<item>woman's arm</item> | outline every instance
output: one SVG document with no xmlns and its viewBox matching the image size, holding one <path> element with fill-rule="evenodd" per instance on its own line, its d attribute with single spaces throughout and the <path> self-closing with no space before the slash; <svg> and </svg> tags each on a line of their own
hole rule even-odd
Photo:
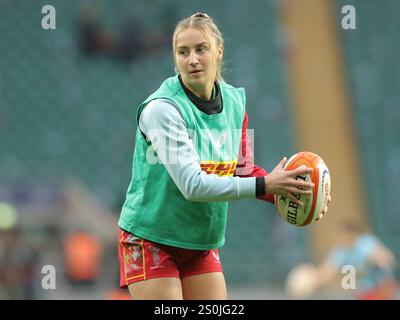
<svg viewBox="0 0 400 320">
<path fill-rule="evenodd" d="M 153 100 L 143 110 L 139 120 L 139 128 L 149 141 L 174 182 L 185 198 L 191 201 L 225 201 L 256 197 L 256 177 L 239 177 L 221 176 L 214 174 L 208 174 L 200 168 L 200 160 L 192 141 L 189 136 L 185 121 L 176 106 L 168 100 Z M 270 174 L 264 177 L 263 186 L 266 194 L 273 193 L 286 195 L 296 203 L 300 203 L 291 193 L 306 194 L 311 192 L 312 184 L 296 179 L 297 175 L 309 173 L 311 169 L 304 166 L 290 171 L 283 170 L 284 160 L 282 160 Z"/>
<path fill-rule="evenodd" d="M 248 115 L 246 111 L 245 114 L 242 127 L 241 144 L 237 167 L 235 172 L 235 176 L 246 177 L 263 177 L 269 174 L 266 170 L 258 166 L 254 163 L 254 159 L 251 142 L 250 138 L 247 133 L 248 125 Z M 274 195 L 270 193 L 265 195 L 265 186 L 264 179 L 257 179 L 257 199 L 258 199 L 274 203 Z"/>
<path fill-rule="evenodd" d="M 235 174 L 242 177 L 256 176 L 256 194 L 257 198 L 274 203 L 274 199 L 273 194 L 279 194 L 284 195 L 299 205 L 304 205 L 293 194 L 307 194 L 311 193 L 312 184 L 295 179 L 299 175 L 312 173 L 312 169 L 305 166 L 301 166 L 293 170 L 287 171 L 283 169 L 287 159 L 283 158 L 277 166 L 270 173 L 254 164 L 254 160 L 250 140 L 247 134 L 248 117 L 246 112 L 242 128 L 241 154 L 239 156 L 239 164 Z M 327 210 L 327 206 L 321 214 L 321 217 Z"/>
<path fill-rule="evenodd" d="M 254 177 L 242 178 L 237 177 L 221 176 L 214 174 L 208 174 L 200 168 L 200 160 L 192 141 L 189 136 L 186 124 L 180 112 L 174 104 L 167 100 L 153 100 L 143 110 L 139 120 L 139 127 L 142 132 L 147 138 L 157 153 L 158 157 L 163 164 L 178 188 L 182 193 L 186 199 L 193 201 L 222 201 L 235 200 L 245 198 L 255 198 L 256 193 L 255 190 L 256 183 Z"/>
</svg>

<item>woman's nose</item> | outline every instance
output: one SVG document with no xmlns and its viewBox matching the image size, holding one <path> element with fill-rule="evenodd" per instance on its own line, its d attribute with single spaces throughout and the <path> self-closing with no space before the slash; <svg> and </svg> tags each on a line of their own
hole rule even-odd
<svg viewBox="0 0 400 320">
<path fill-rule="evenodd" d="M 194 66 L 198 64 L 198 59 L 196 53 L 191 53 L 189 57 L 189 64 L 192 66 Z"/>
</svg>

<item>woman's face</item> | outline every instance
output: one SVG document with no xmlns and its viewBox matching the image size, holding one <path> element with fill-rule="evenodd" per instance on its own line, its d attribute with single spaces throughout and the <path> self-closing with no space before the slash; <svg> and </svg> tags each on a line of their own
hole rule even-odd
<svg viewBox="0 0 400 320">
<path fill-rule="evenodd" d="M 200 31 L 194 28 L 189 28 L 181 30 L 177 36 L 176 45 L 175 58 L 179 72 L 185 85 L 195 92 L 211 90 L 216 79 L 217 65 L 217 59 L 222 59 L 222 47 L 217 49 L 211 47 L 215 44 L 209 42 Z M 213 49 L 216 54 L 215 57 L 213 53 Z"/>
</svg>

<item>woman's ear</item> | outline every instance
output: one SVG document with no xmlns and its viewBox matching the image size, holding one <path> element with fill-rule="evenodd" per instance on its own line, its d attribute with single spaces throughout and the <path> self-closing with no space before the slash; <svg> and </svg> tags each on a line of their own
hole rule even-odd
<svg viewBox="0 0 400 320">
<path fill-rule="evenodd" d="M 223 58 L 223 47 L 222 45 L 220 46 L 219 47 L 217 51 L 217 59 L 219 63 L 221 63 Z"/>
</svg>

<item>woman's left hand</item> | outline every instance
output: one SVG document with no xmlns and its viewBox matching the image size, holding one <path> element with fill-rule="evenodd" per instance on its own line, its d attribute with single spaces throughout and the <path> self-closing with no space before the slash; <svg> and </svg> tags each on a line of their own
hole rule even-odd
<svg viewBox="0 0 400 320">
<path fill-rule="evenodd" d="M 315 221 L 317 221 L 323 218 L 323 216 L 327 213 L 328 209 L 328 205 L 331 201 L 331 195 L 328 196 L 327 206 L 325 206 L 325 207 L 321 212 Z"/>
</svg>

